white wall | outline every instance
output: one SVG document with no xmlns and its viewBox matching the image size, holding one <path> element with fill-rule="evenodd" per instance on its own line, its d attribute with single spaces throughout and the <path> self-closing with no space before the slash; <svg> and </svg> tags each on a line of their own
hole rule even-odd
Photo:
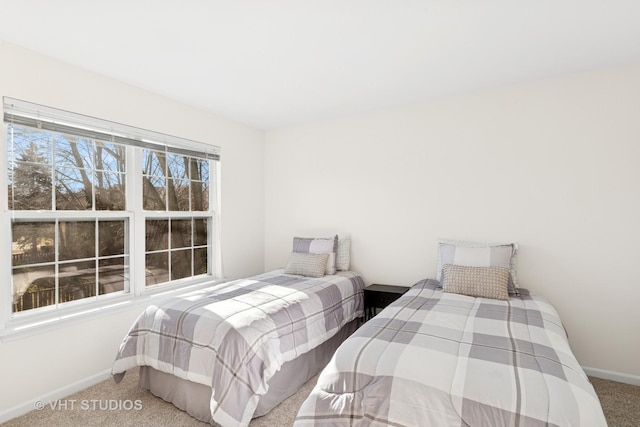
<svg viewBox="0 0 640 427">
<path fill-rule="evenodd" d="M 409 285 L 422 278 L 435 276 L 437 238 L 451 238 L 520 242 L 519 275 L 520 285 L 546 297 L 558 308 L 569 334 L 571 345 L 581 365 L 640 378 L 640 175 L 640 65 L 588 72 L 348 117 L 267 132 L 265 175 L 266 189 L 265 268 L 284 266 L 293 235 L 323 236 L 342 231 L 351 233 L 353 269 L 362 273 L 367 283 Z"/>
<path fill-rule="evenodd" d="M 0 42 L 0 96 L 7 96 L 203 142 L 209 142 L 220 146 L 222 159 L 222 231 L 223 269 L 226 277 L 234 278 L 262 272 L 264 260 L 264 187 L 263 183 L 264 139 L 263 133 L 199 110 L 169 100 L 7 44 Z M 121 340 L 142 308 L 137 308 L 41 334 L 0 343 L 0 414 L 24 403 L 100 373 L 110 368 Z M 0 191 L 5 198 L 7 192 Z"/>
</svg>

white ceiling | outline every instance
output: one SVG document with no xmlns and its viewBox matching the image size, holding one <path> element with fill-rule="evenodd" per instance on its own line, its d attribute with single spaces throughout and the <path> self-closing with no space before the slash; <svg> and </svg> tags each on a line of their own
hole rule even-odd
<svg viewBox="0 0 640 427">
<path fill-rule="evenodd" d="M 427 99 L 612 65 L 640 62 L 640 0 L 238 0 L 0 0 L 0 39 L 16 44 L 260 129 L 269 129 Z"/>
</svg>

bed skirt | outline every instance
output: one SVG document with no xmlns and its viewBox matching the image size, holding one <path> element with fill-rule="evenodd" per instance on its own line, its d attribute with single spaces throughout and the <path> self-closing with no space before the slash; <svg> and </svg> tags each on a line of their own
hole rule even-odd
<svg viewBox="0 0 640 427">
<path fill-rule="evenodd" d="M 258 405 L 254 414 L 254 418 L 264 415 L 284 400 L 294 394 L 304 384 L 326 366 L 339 345 L 358 328 L 360 320 L 356 319 L 343 327 L 336 335 L 315 348 L 284 364 L 280 370 L 268 381 L 269 389 L 267 393 L 260 398 Z M 213 424 L 210 408 L 211 388 L 207 386 L 176 377 L 147 366 L 140 366 L 139 386 L 157 396 L 179 408 L 198 420 Z"/>
</svg>

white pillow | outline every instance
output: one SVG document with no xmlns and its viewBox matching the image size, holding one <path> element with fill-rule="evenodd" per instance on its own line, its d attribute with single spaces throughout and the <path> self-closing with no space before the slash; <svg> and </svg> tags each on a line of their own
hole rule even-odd
<svg viewBox="0 0 640 427">
<path fill-rule="evenodd" d="M 348 271 L 350 266 L 350 254 L 351 238 L 339 238 L 337 251 L 336 258 L 336 269 L 340 271 Z"/>
<path fill-rule="evenodd" d="M 504 243 L 480 242 L 442 239 L 438 241 L 438 253 L 437 280 L 442 282 L 442 267 L 446 264 L 470 266 L 502 267 L 508 268 L 510 272 L 509 283 L 509 293 L 513 295 L 518 295 L 517 287 L 518 288 L 516 272 L 517 262 L 517 253 L 518 247 L 517 243 Z"/>
</svg>

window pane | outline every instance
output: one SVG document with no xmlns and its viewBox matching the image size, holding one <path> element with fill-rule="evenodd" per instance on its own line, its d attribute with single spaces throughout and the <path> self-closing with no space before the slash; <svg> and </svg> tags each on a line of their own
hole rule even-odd
<svg viewBox="0 0 640 427">
<path fill-rule="evenodd" d="M 94 146 L 93 141 L 65 134 L 54 134 L 55 148 L 55 164 L 57 168 L 67 167 L 93 169 L 94 167 L 93 161 L 94 157 Z"/>
<path fill-rule="evenodd" d="M 198 246 L 207 245 L 208 241 L 207 234 L 208 233 L 207 226 L 207 219 L 194 219 L 194 234 L 193 238 L 194 242 L 194 246 Z"/>
<path fill-rule="evenodd" d="M 113 172 L 119 172 L 124 173 L 126 170 L 126 147 L 116 144 L 100 141 L 96 141 L 96 152 L 95 169 Z"/>
<path fill-rule="evenodd" d="M 9 159 L 13 158 L 18 161 L 30 162 L 45 165 L 51 165 L 52 161 L 51 157 L 52 153 L 51 138 L 51 134 L 48 132 L 30 128 L 17 126 L 10 126 L 9 131 L 8 140 L 11 141 L 10 148 Z M 11 153 L 11 146 L 13 149 L 13 153 Z"/>
<path fill-rule="evenodd" d="M 164 250 L 168 249 L 168 220 L 147 220 L 145 230 L 145 251 L 149 252 L 154 251 Z"/>
<path fill-rule="evenodd" d="M 145 284 L 148 286 L 160 283 L 164 283 L 169 281 L 168 261 L 168 252 L 162 252 L 160 253 L 146 254 L 146 266 L 145 270 L 146 274 Z"/>
<path fill-rule="evenodd" d="M 207 263 L 208 252 L 207 248 L 199 248 L 194 250 L 194 275 L 207 274 L 208 270 L 208 261 Z"/>
<path fill-rule="evenodd" d="M 191 158 L 190 161 L 190 177 L 192 180 L 203 181 L 209 181 L 209 161 L 203 159 Z"/>
<path fill-rule="evenodd" d="M 99 256 L 108 256 L 125 254 L 125 221 L 99 221 L 98 225 L 99 233 L 99 238 L 98 242 L 99 246 Z"/>
<path fill-rule="evenodd" d="M 202 182 L 196 181 L 191 181 L 191 211 L 204 211 L 208 210 L 208 190 L 205 195 L 204 188 L 206 184 Z"/>
<path fill-rule="evenodd" d="M 16 210 L 51 210 L 52 202 L 52 182 L 51 175 L 52 171 L 51 167 L 39 164 L 20 162 L 15 162 L 13 170 L 9 169 L 9 179 L 10 187 L 8 192 L 9 200 L 9 209 Z"/>
<path fill-rule="evenodd" d="M 95 222 L 81 221 L 59 222 L 59 260 L 66 260 L 91 258 L 96 256 L 95 239 Z"/>
<path fill-rule="evenodd" d="M 186 250 L 172 251 L 171 254 L 171 280 L 176 280 L 181 278 L 188 277 L 192 275 L 192 270 L 191 249 Z"/>
<path fill-rule="evenodd" d="M 129 279 L 129 267 L 125 263 L 125 257 L 119 257 L 117 258 L 113 258 L 101 260 L 99 262 L 99 271 L 98 275 L 99 291 L 100 295 L 109 293 L 122 291 L 128 289 Z"/>
<path fill-rule="evenodd" d="M 189 196 L 189 180 L 171 179 L 167 181 L 169 185 L 168 192 L 168 207 L 170 211 L 189 211 L 190 207 Z"/>
<path fill-rule="evenodd" d="M 54 242 L 55 244 L 55 224 L 52 222 L 14 222 L 12 225 L 12 266 L 17 266 L 31 264 L 39 264 L 53 262 L 55 261 Z"/>
<path fill-rule="evenodd" d="M 187 179 L 189 178 L 187 166 L 188 166 L 189 160 L 187 157 L 180 155 L 170 153 L 167 155 L 167 159 L 169 174 L 169 176 L 175 179 Z"/>
<path fill-rule="evenodd" d="M 189 247 L 192 245 L 192 241 L 191 237 L 192 233 L 192 222 L 191 218 L 186 220 L 171 220 L 171 248 L 178 248 Z"/>
<path fill-rule="evenodd" d="M 96 197 L 95 210 L 125 210 L 125 174 L 98 171 L 97 170 L 95 186 Z"/>
<path fill-rule="evenodd" d="M 166 211 L 166 180 L 162 178 L 143 176 L 143 209 L 148 210 L 159 210 Z"/>
<path fill-rule="evenodd" d="M 210 208 L 209 202 L 210 190 L 209 182 L 207 181 L 206 181 L 202 183 L 202 210 L 205 211 L 209 210 Z"/>
<path fill-rule="evenodd" d="M 59 302 L 61 303 L 95 296 L 96 291 L 95 287 L 96 281 L 96 268 L 95 261 L 85 261 L 87 262 L 69 263 L 61 264 L 59 268 Z"/>
<path fill-rule="evenodd" d="M 33 267 L 17 268 L 13 269 L 12 279 L 13 283 L 13 311 L 17 312 L 55 304 L 55 267 L 52 265 L 43 267 Z"/>
<path fill-rule="evenodd" d="M 143 173 L 147 175 L 159 177 L 164 177 L 166 176 L 165 172 L 166 158 L 165 154 L 160 152 L 148 150 L 143 150 Z"/>
<path fill-rule="evenodd" d="M 86 170 L 71 168 L 58 168 L 56 171 L 56 209 L 61 210 L 86 210 L 92 208 L 92 172 Z"/>
</svg>

